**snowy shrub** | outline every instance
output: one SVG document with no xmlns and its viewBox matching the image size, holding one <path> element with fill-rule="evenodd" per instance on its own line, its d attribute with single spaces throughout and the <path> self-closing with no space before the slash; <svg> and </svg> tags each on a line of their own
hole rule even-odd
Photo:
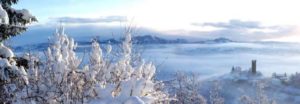
<svg viewBox="0 0 300 104">
<path fill-rule="evenodd" d="M 12 51 L 1 43 L 0 44 L 0 92 L 1 90 L 0 97 L 0 102 L 3 103 L 11 103 L 14 99 L 14 97 L 18 94 L 14 93 L 24 88 L 28 83 L 28 80 L 26 71 L 25 70 L 23 66 L 19 67 L 16 65 L 16 61 L 13 59 L 14 55 Z"/>
<path fill-rule="evenodd" d="M 290 75 L 288 82 L 288 84 L 289 84 L 295 87 L 300 88 L 300 82 L 299 84 L 300 80 L 300 74 L 299 73 L 295 73 L 295 74 Z"/>
<path fill-rule="evenodd" d="M 221 82 L 215 81 L 213 83 L 212 89 L 210 89 L 210 90 L 209 94 L 210 92 L 209 98 L 210 104 L 224 104 L 225 100 L 224 102 L 224 99 L 220 94 L 221 87 L 219 83 Z"/>
<path fill-rule="evenodd" d="M 266 94 L 264 90 L 265 86 L 265 83 L 261 81 L 257 81 L 259 82 L 256 82 L 255 87 L 256 85 L 255 89 L 255 93 L 254 97 L 251 97 L 247 95 L 244 95 L 239 98 L 239 103 L 242 104 L 276 104 L 276 101 L 272 99 L 269 99 L 269 98 Z"/>
<path fill-rule="evenodd" d="M 198 75 L 194 74 L 188 74 L 181 72 L 177 72 L 176 75 L 176 79 L 173 81 L 172 82 L 171 87 L 167 90 L 170 90 L 171 93 L 174 93 L 175 97 L 176 100 L 173 100 L 172 103 L 177 104 L 206 104 L 207 102 L 205 98 L 200 94 L 200 82 L 198 79 Z"/>
<path fill-rule="evenodd" d="M 255 100 L 254 100 L 250 97 L 246 95 L 244 95 L 240 97 L 239 100 L 239 104 L 256 104 Z"/>
<path fill-rule="evenodd" d="M 92 55 L 89 60 L 94 60 L 94 62 L 100 63 L 98 67 L 97 64 L 90 64 L 89 67 L 96 72 L 99 71 L 96 75 L 92 75 L 91 78 L 95 78 L 101 82 L 98 86 L 95 87 L 97 93 L 99 91 L 97 98 L 99 98 L 92 102 L 100 103 L 99 102 L 105 103 L 109 103 L 112 101 L 116 103 L 127 103 L 135 101 L 141 101 L 145 103 L 161 103 L 168 100 L 168 96 L 164 93 L 156 88 L 156 84 L 153 80 L 156 68 L 152 63 L 145 63 L 144 61 L 138 62 L 134 62 L 131 56 L 132 49 L 131 38 L 130 32 L 127 31 L 125 39 L 122 45 L 123 52 L 121 56 L 118 61 L 114 63 L 110 63 L 107 61 L 103 61 L 103 59 L 97 57 L 95 61 L 95 56 L 102 56 L 102 51 L 97 42 L 93 42 Z M 133 65 L 133 63 L 136 64 L 137 65 Z M 101 68 L 94 68 L 99 67 Z"/>
<path fill-rule="evenodd" d="M 91 52 L 89 54 L 89 62 L 85 65 L 80 66 L 81 60 L 76 55 L 75 50 L 77 46 L 72 38 L 67 37 L 64 33 L 64 29 L 61 27 L 54 35 L 54 37 L 49 40 L 51 45 L 45 53 L 46 59 L 40 66 L 36 67 L 35 62 L 39 59 L 28 54 L 26 59 L 30 59 L 27 72 L 27 74 L 22 67 L 14 70 L 21 70 L 20 75 L 24 76 L 25 86 L 14 92 L 16 96 L 11 99 L 12 103 L 68 103 L 66 104 L 75 103 L 89 103 L 106 104 L 110 103 L 119 104 L 138 104 L 165 103 L 169 101 L 168 95 L 160 90 L 161 88 L 160 83 L 153 80 L 156 68 L 152 63 L 147 63 L 144 61 L 137 62 L 132 60 L 132 48 L 130 31 L 127 32 L 125 39 L 122 45 L 122 50 L 121 57 L 117 56 L 116 61 L 111 61 L 103 56 L 99 43 L 93 40 Z M 110 54 L 112 49 L 110 45 L 107 45 L 107 54 Z M 3 65 L 7 65 L 7 61 L 3 60 Z"/>
</svg>

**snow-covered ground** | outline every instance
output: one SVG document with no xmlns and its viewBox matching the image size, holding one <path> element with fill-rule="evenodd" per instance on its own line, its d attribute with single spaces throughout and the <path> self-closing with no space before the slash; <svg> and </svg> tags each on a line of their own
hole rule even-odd
<svg viewBox="0 0 300 104">
<path fill-rule="evenodd" d="M 300 102 L 300 89 L 290 85 L 290 84 L 282 82 L 283 81 L 273 77 L 268 77 L 264 76 L 261 74 L 257 76 L 253 76 L 250 72 L 244 70 L 242 73 L 227 73 L 223 75 L 216 77 L 212 77 L 208 79 L 204 80 L 202 80 L 201 87 L 199 92 L 203 95 L 205 96 L 209 96 L 209 92 L 211 88 L 214 81 L 218 82 L 219 86 L 221 86 L 220 95 L 225 99 L 225 104 L 239 104 L 240 97 L 246 95 L 252 97 L 253 100 L 258 99 L 256 98 L 258 93 L 262 94 L 264 96 L 268 96 L 268 101 L 274 100 L 278 104 L 299 104 Z M 261 91 L 262 92 L 258 92 L 258 85 L 260 85 Z"/>
</svg>

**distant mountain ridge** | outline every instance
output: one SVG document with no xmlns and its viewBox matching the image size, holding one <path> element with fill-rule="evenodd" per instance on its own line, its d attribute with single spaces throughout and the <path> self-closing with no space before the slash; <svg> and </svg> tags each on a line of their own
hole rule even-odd
<svg viewBox="0 0 300 104">
<path fill-rule="evenodd" d="M 232 40 L 231 40 L 227 38 L 221 37 L 219 38 L 218 38 L 211 40 L 205 40 L 194 42 L 197 43 L 207 43 L 205 44 L 212 43 L 224 43 L 233 42 L 237 42 Z"/>
<path fill-rule="evenodd" d="M 235 42 L 235 41 L 222 37 L 210 40 L 204 40 L 191 42 L 185 39 L 179 39 L 181 38 L 173 39 L 167 39 L 155 36 L 149 35 L 145 35 L 143 36 L 136 36 L 132 38 L 132 43 L 135 44 L 187 44 L 191 43 L 196 44 L 209 44 L 222 43 Z M 39 44 L 35 44 L 20 46 L 16 46 L 12 48 L 16 51 L 31 50 L 44 50 L 51 44 L 47 43 L 40 43 Z M 98 40 L 99 43 L 102 44 L 106 44 L 110 43 L 111 44 L 121 44 L 124 39 L 115 39 L 111 38 L 111 39 L 102 40 Z M 79 46 L 82 45 L 90 45 L 91 43 L 91 41 L 76 41 L 76 42 Z"/>
<path fill-rule="evenodd" d="M 132 38 L 132 43 L 135 44 L 176 44 L 193 43 L 220 43 L 235 42 L 235 41 L 222 37 L 210 40 L 204 40 L 200 41 L 190 42 L 188 40 L 184 39 L 176 38 L 178 39 L 167 39 L 155 36 L 149 35 L 145 35 L 141 36 L 136 36 Z M 123 39 L 123 38 L 118 40 L 114 39 L 101 40 L 97 41 L 100 43 L 107 44 L 105 43 L 117 44 L 121 43 Z M 89 44 L 92 42 L 81 41 L 77 41 L 79 45 L 80 44 Z"/>
<path fill-rule="evenodd" d="M 188 43 L 188 41 L 184 39 L 179 39 L 171 40 L 162 38 L 155 36 L 147 35 L 143 35 L 145 36 L 137 36 L 132 39 L 134 44 L 165 44 L 180 43 Z"/>
</svg>

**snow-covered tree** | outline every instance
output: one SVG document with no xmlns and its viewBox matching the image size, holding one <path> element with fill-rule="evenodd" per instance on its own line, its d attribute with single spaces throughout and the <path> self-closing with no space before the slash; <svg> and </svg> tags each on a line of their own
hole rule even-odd
<svg viewBox="0 0 300 104">
<path fill-rule="evenodd" d="M 173 81 L 172 82 L 171 87 L 167 90 L 170 90 L 170 93 L 173 93 L 174 91 L 175 99 L 170 103 L 179 104 L 207 104 L 207 102 L 205 98 L 200 94 L 200 82 L 198 79 L 198 75 L 196 74 L 187 74 L 183 72 L 177 72 L 175 78 L 177 78 Z"/>
<path fill-rule="evenodd" d="M 15 92 L 16 96 L 12 98 L 14 103 L 68 103 L 66 104 L 75 103 L 90 103 L 105 104 L 109 103 L 120 104 L 141 104 L 145 103 L 149 104 L 154 103 L 164 103 L 169 101 L 168 94 L 167 94 L 160 90 L 159 82 L 154 81 L 153 77 L 155 73 L 155 67 L 152 63 L 140 62 L 132 62 L 131 51 L 132 47 L 130 39 L 130 33 L 128 32 L 122 46 L 122 55 L 113 62 L 103 57 L 101 46 L 95 41 L 93 41 L 89 59 L 89 62 L 85 65 L 80 66 L 81 60 L 75 54 L 76 45 L 73 39 L 68 37 L 64 32 L 64 30 L 61 26 L 57 31 L 53 38 L 50 38 L 51 45 L 45 53 L 46 54 L 46 58 L 45 62 L 37 67 L 34 63 L 39 59 L 31 56 L 32 55 L 27 55 L 29 58 L 28 73 L 26 73 L 26 86 Z M 112 49 L 107 49 L 108 54 Z M 137 65 L 133 65 L 132 63 L 138 63 Z"/>
<path fill-rule="evenodd" d="M 256 101 L 250 97 L 246 95 L 242 95 L 239 99 L 239 104 L 256 104 Z"/>
<path fill-rule="evenodd" d="M 2 4 L 0 7 L 0 23 L 3 24 L 9 24 L 9 20 L 7 12 L 3 9 Z"/>
<path fill-rule="evenodd" d="M 224 104 L 225 103 L 224 99 L 221 95 L 220 93 L 221 87 L 219 83 L 220 83 L 220 82 L 216 80 L 216 81 L 213 82 L 213 85 L 211 91 L 210 89 L 210 94 L 209 99 L 210 97 L 209 101 L 210 99 L 210 104 Z"/>
<path fill-rule="evenodd" d="M 25 87 L 28 83 L 26 69 L 18 63 L 17 58 L 15 57 L 13 52 L 8 47 L 4 46 L 2 42 L 7 39 L 11 37 L 19 34 L 23 32 L 27 29 L 26 25 L 31 23 L 35 21 L 37 21 L 35 17 L 30 14 L 28 10 L 24 9 L 20 10 L 17 10 L 11 7 L 12 5 L 17 3 L 19 1 L 17 0 L 1 0 L 0 3 L 0 58 L 1 62 L 0 67 L 0 91 L 4 93 L 0 93 L 0 103 L 11 103 L 14 99 L 16 97 L 16 93 L 15 92 L 20 90 Z"/>
<path fill-rule="evenodd" d="M 255 96 L 253 97 L 247 96 L 249 95 L 244 95 L 239 98 L 239 103 L 242 104 L 276 104 L 276 101 L 272 99 L 269 98 L 266 94 L 264 90 L 264 89 L 266 86 L 264 82 L 262 81 L 258 81 L 257 83 L 256 81 L 255 88 Z"/>
<path fill-rule="evenodd" d="M 300 74 L 296 72 L 296 73 L 289 76 L 288 84 L 298 88 L 300 88 L 300 82 L 299 84 L 300 80 Z"/>
<path fill-rule="evenodd" d="M 27 29 L 26 25 L 31 23 L 35 21 L 37 21 L 37 19 L 32 15 L 30 13 L 27 9 L 17 10 L 11 7 L 12 5 L 17 3 L 19 1 L 17 0 L 1 0 L 0 3 L 0 42 L 9 38 L 13 36 L 15 36 L 23 32 Z"/>
<path fill-rule="evenodd" d="M 14 92 L 16 92 L 22 89 L 28 84 L 28 80 L 26 71 L 25 70 L 23 66 L 19 67 L 17 66 L 15 61 L 9 61 L 8 59 L 4 58 L 0 58 L 0 95 L 0 103 L 10 103 L 13 101 L 17 94 Z"/>
<path fill-rule="evenodd" d="M 168 101 L 168 95 L 164 93 L 157 88 L 156 87 L 156 83 L 153 79 L 155 72 L 155 66 L 151 63 L 145 63 L 144 61 L 138 62 L 132 62 L 132 50 L 131 35 L 129 30 L 125 34 L 125 38 L 122 47 L 123 51 L 121 57 L 114 63 L 108 63 L 107 65 L 108 61 L 104 62 L 101 59 L 101 57 L 97 58 L 98 63 L 102 64 L 102 69 L 100 69 L 101 74 L 100 74 L 105 84 L 101 83 L 96 87 L 97 97 L 98 98 L 91 102 L 112 103 L 120 103 L 133 104 L 137 104 L 137 102 L 143 102 L 148 104 L 153 103 L 162 103 Z M 93 54 L 93 56 L 101 56 L 101 51 L 98 44 L 94 42 L 93 45 L 92 53 L 96 52 L 97 54 Z M 90 60 L 94 60 L 95 57 L 91 57 Z M 94 65 L 94 67 L 100 67 L 95 65 Z M 136 67 L 133 63 L 137 64 Z M 96 76 L 97 79 L 100 76 Z"/>
</svg>

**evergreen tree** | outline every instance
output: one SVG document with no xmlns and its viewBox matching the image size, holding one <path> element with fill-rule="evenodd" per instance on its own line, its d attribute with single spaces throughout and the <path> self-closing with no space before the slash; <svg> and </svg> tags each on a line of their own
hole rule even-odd
<svg viewBox="0 0 300 104">
<path fill-rule="evenodd" d="M 23 66 L 18 62 L 19 61 L 14 59 L 14 53 L 7 47 L 2 44 L 3 41 L 22 33 L 22 32 L 26 31 L 27 27 L 26 25 L 38 20 L 33 16 L 31 15 L 27 9 L 24 9 L 18 10 L 11 7 L 12 5 L 17 3 L 19 1 L 17 0 L 0 0 L 0 93 L 0 103 L 10 103 L 14 102 L 14 101 L 17 96 L 15 92 L 20 90 L 26 86 L 28 82 L 27 78 L 27 74 Z M 21 58 L 16 58 L 19 59 Z"/>
<path fill-rule="evenodd" d="M 13 36 L 15 36 L 22 33 L 22 32 L 26 31 L 27 27 L 25 26 L 33 22 L 37 21 L 37 19 L 29 13 L 30 12 L 26 9 L 17 10 L 11 7 L 12 5 L 17 3 L 20 0 L 1 0 L 0 3 L 1 3 L 1 7 L 0 9 L 2 9 L 5 11 L 1 12 L 7 14 L 8 18 L 7 23 L 5 23 L 1 22 L 0 27 L 0 42 L 4 41 L 4 40 L 8 39 Z M 1 16 L 3 16 L 2 14 Z"/>
</svg>

